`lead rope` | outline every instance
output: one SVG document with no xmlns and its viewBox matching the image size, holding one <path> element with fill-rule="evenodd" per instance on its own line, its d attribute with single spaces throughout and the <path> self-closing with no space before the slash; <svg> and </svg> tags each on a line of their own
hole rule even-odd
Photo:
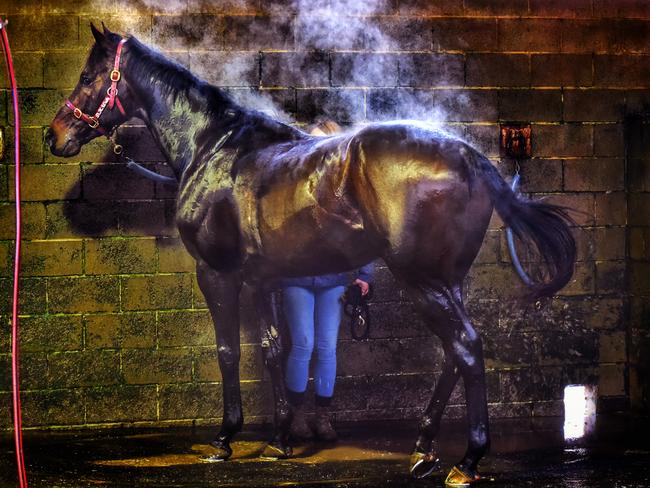
<svg viewBox="0 0 650 488">
<path fill-rule="evenodd" d="M 18 330 L 19 323 L 18 316 L 19 283 L 20 269 L 21 234 L 20 159 L 20 122 L 18 98 L 18 93 L 12 57 L 6 28 L 8 20 L 0 21 L 0 29 L 2 33 L 2 41 L 11 88 L 13 102 L 15 147 L 14 148 L 15 178 L 15 210 L 16 216 L 15 245 L 13 285 L 12 308 L 12 389 L 14 432 L 18 476 L 20 488 L 27 488 L 28 484 L 26 475 L 23 450 L 21 405 L 20 400 L 19 363 Z"/>
<path fill-rule="evenodd" d="M 116 144 L 114 133 L 106 136 L 113 147 L 113 152 L 121 159 L 126 162 L 126 166 L 140 175 L 144 177 L 163 184 L 178 188 L 179 184 L 175 178 L 165 176 L 148 169 L 136 162 L 131 158 L 125 155 L 123 151 L 123 146 Z M 213 151 L 215 154 L 221 150 L 226 142 L 232 134 L 232 129 L 223 135 L 217 142 Z"/>
<path fill-rule="evenodd" d="M 119 144 L 115 141 L 115 135 L 114 132 L 106 135 L 112 147 L 113 153 L 126 164 L 127 168 L 131 169 L 142 176 L 157 182 L 175 187 L 178 187 L 178 183 L 175 178 L 165 176 L 148 169 L 137 163 L 131 158 L 125 155 L 123 150 L 123 146 Z"/>
<path fill-rule="evenodd" d="M 361 290 L 356 284 L 350 284 L 346 290 L 343 299 L 344 305 L 343 310 L 350 320 L 350 329 L 352 338 L 357 341 L 362 341 L 368 338 L 370 334 L 371 325 L 370 312 L 368 302 L 371 298 L 373 288 L 371 287 L 365 296 L 362 295 Z"/>
</svg>

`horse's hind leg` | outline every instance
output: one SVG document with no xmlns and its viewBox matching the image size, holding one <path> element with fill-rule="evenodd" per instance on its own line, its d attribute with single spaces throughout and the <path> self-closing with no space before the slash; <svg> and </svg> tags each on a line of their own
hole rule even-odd
<svg viewBox="0 0 650 488">
<path fill-rule="evenodd" d="M 273 389 L 275 409 L 275 415 L 274 419 L 275 431 L 272 439 L 261 454 L 262 458 L 275 459 L 283 459 L 292 455 L 292 449 L 289 443 L 289 431 L 292 418 L 292 412 L 287 399 L 282 364 L 282 352 L 279 331 L 279 319 L 273 293 L 260 286 L 256 291 L 255 296 L 259 317 L 261 336 L 261 341 L 265 365 L 270 375 Z"/>
<path fill-rule="evenodd" d="M 415 451 L 428 453 L 433 437 L 437 432 L 442 411 L 460 374 L 463 378 L 465 389 L 467 413 L 469 427 L 467 452 L 463 458 L 450 474 L 454 481 L 472 482 L 477 475 L 477 465 L 489 448 L 489 427 L 482 343 L 478 334 L 472 325 L 464 309 L 462 301 L 460 286 L 450 287 L 439 285 L 435 286 L 419 287 L 414 294 L 415 302 L 428 319 L 433 320 L 429 325 L 442 341 L 445 352 L 445 364 L 443 372 L 430 404 L 423 418 Z M 421 471 L 416 469 L 416 474 Z"/>
<path fill-rule="evenodd" d="M 446 353 L 441 373 L 436 383 L 432 397 L 420 421 L 418 437 L 416 441 L 415 448 L 410 460 L 410 473 L 415 478 L 424 478 L 438 470 L 440 465 L 437 451 L 434 447 L 434 440 L 439 431 L 442 415 L 452 392 L 460 377 L 460 373 L 451 355 Z"/>
<path fill-rule="evenodd" d="M 239 375 L 240 345 L 239 298 L 241 287 L 241 281 L 239 273 L 219 273 L 200 260 L 197 264 L 197 280 L 211 313 L 216 333 L 218 358 L 223 382 L 223 418 L 220 432 L 211 444 L 215 448 L 216 452 L 204 460 L 212 462 L 226 460 L 232 453 L 230 442 L 234 435 L 241 430 L 243 423 L 242 406 Z"/>
</svg>

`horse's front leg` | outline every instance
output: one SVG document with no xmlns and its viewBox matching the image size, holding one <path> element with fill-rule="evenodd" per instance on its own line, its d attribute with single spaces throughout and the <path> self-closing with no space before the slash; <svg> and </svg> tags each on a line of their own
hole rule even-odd
<svg viewBox="0 0 650 488">
<path fill-rule="evenodd" d="M 292 449 L 289 443 L 289 431 L 292 418 L 292 412 L 287 399 L 282 364 L 282 352 L 279 331 L 279 319 L 273 293 L 258 286 L 255 297 L 259 318 L 261 337 L 261 342 L 265 365 L 270 375 L 274 394 L 275 416 L 274 420 L 275 430 L 271 440 L 262 453 L 262 457 L 270 459 L 284 459 L 292 456 Z"/>
<path fill-rule="evenodd" d="M 239 373 L 240 344 L 239 296 L 241 288 L 241 278 L 239 272 L 222 273 L 215 270 L 202 261 L 197 261 L 197 280 L 209 308 L 214 324 L 217 342 L 217 354 L 222 377 L 223 397 L 223 418 L 220 431 L 211 446 L 215 448 L 216 452 L 203 460 L 213 462 L 227 460 L 233 454 L 230 445 L 232 437 L 242 429 L 243 420 Z"/>
</svg>

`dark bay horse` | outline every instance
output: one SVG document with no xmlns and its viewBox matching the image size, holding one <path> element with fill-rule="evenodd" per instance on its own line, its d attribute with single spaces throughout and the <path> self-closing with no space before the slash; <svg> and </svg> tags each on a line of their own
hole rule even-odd
<svg viewBox="0 0 650 488">
<path fill-rule="evenodd" d="M 418 478 L 439 469 L 434 444 L 444 408 L 458 379 L 464 378 L 469 429 L 467 452 L 449 477 L 450 483 L 471 483 L 477 475 L 477 464 L 490 445 L 482 343 L 466 312 L 462 298 L 462 282 L 478 252 L 494 208 L 521 240 L 534 244 L 541 256 L 546 278 L 531 289 L 531 297 L 551 296 L 572 277 L 576 251 L 566 212 L 562 207 L 528 200 L 513 193 L 489 160 L 465 143 L 417 122 L 376 123 L 341 135 L 316 137 L 237 105 L 226 93 L 196 78 L 190 72 L 134 39 L 91 26 L 95 41 L 78 84 L 51 124 L 45 138 L 55 156 L 75 156 L 83 145 L 99 135 L 107 134 L 132 117 L 143 119 L 165 155 L 179 184 L 176 220 L 182 240 L 197 263 L 197 278 L 214 320 L 223 386 L 224 413 L 221 429 L 213 443 L 215 461 L 231 456 L 230 442 L 243 424 L 239 379 L 239 298 L 242 281 L 253 285 L 260 319 L 264 357 L 273 383 L 276 430 L 263 455 L 282 459 L 292 454 L 287 435 L 291 412 L 285 396 L 277 331 L 268 285 L 277 277 L 313 275 L 352 269 L 381 257 L 406 288 L 431 329 L 441 339 L 445 355 L 443 369 L 421 421 L 410 470 Z"/>
</svg>

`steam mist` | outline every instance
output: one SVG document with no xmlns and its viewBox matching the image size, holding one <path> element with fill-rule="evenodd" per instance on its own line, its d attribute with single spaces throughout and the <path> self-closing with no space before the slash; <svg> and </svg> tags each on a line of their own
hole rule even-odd
<svg viewBox="0 0 650 488">
<path fill-rule="evenodd" d="M 154 17 L 153 42 L 149 39 L 142 40 L 178 60 L 198 76 L 227 90 L 243 106 L 263 111 L 274 117 L 290 122 L 309 123 L 319 116 L 329 117 L 339 123 L 348 125 L 399 118 L 419 119 L 437 125 L 446 118 L 444 110 L 435 104 L 432 89 L 417 89 L 424 62 L 424 74 L 434 72 L 435 86 L 455 86 L 459 84 L 442 58 L 439 66 L 431 67 L 432 61 L 425 55 L 418 63 L 417 56 L 398 56 L 406 50 L 425 50 L 421 47 L 405 46 L 404 34 L 410 26 L 396 24 L 393 0 L 288 0 L 280 2 L 261 2 L 264 16 L 245 15 L 246 30 L 238 29 L 236 38 L 229 37 L 229 25 L 222 26 L 225 31 L 225 41 L 215 29 L 213 24 L 202 25 L 206 17 L 217 18 L 214 14 L 243 12 L 252 13 L 249 0 L 117 0 L 122 11 L 148 12 L 167 14 Z M 469 100 L 454 92 L 453 106 L 465 105 Z M 112 26 L 107 18 L 107 25 L 116 31 L 128 26 L 128 20 L 120 20 L 120 25 Z M 296 88 L 295 92 L 274 87 L 275 83 Z M 320 72 L 314 73 L 314 57 L 320 65 Z M 402 41 L 397 41 L 390 32 L 400 32 Z M 193 15 L 202 11 L 213 15 Z M 409 32 L 415 40 L 419 32 Z M 262 40 L 272 39 L 269 46 Z"/>
</svg>

